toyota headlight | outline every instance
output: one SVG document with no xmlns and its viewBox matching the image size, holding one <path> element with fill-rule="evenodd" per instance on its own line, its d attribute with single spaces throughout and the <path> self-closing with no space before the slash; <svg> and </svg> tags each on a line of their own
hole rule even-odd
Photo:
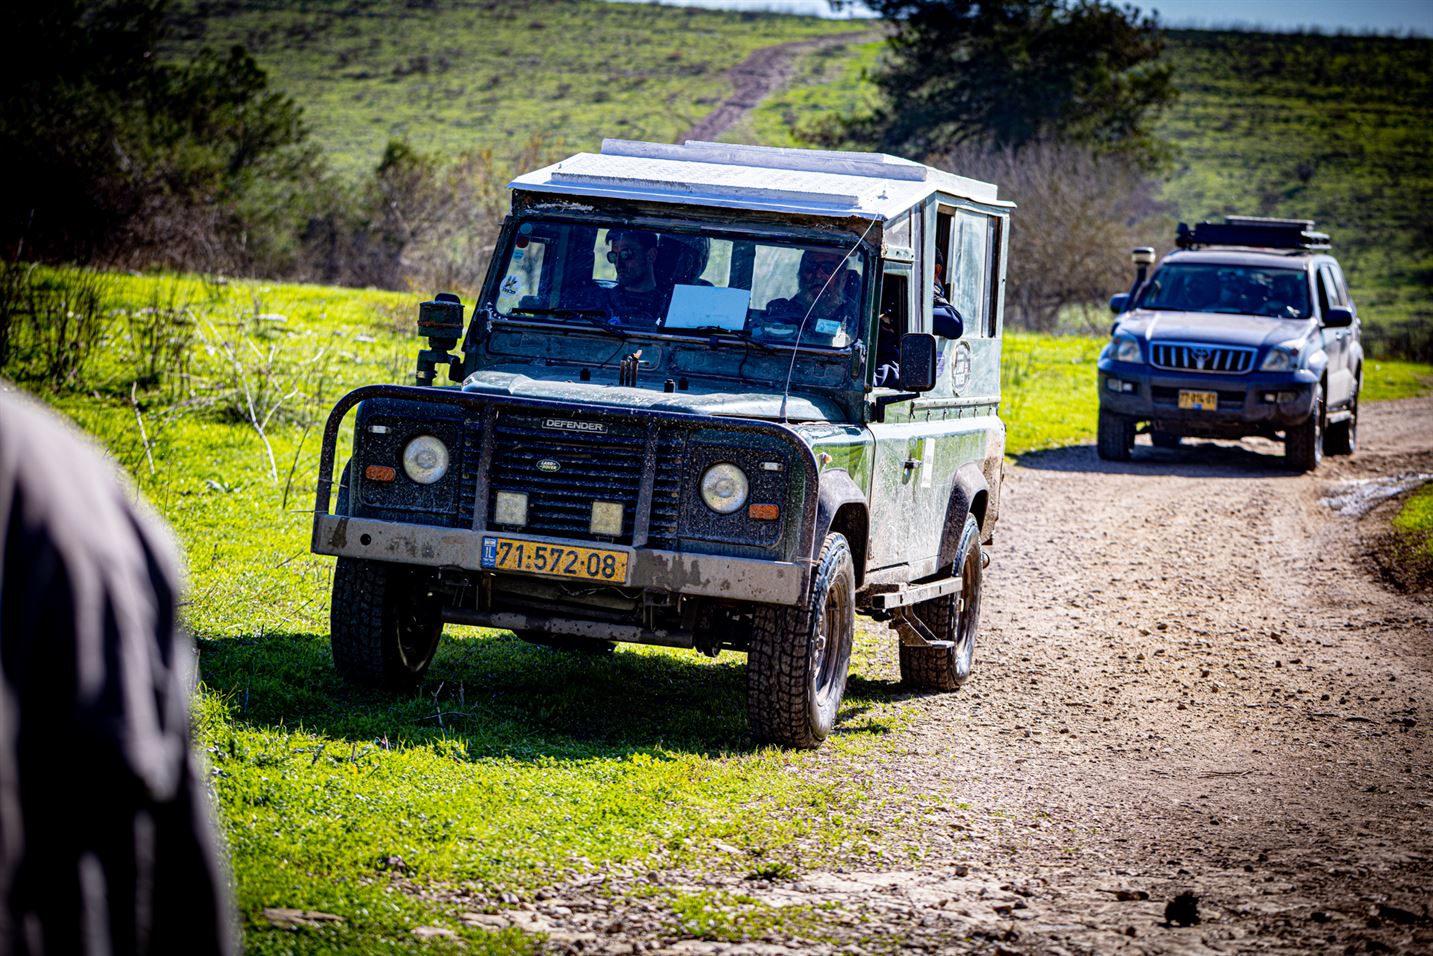
<svg viewBox="0 0 1433 956">
<path fill-rule="evenodd" d="M 736 465 L 728 462 L 723 462 L 712 466 L 703 474 L 700 487 L 703 501 L 712 510 L 720 514 L 730 514 L 740 509 L 747 502 L 749 491 L 749 481 L 746 474 Z"/>
<path fill-rule="evenodd" d="M 445 445 L 436 437 L 429 435 L 422 435 L 411 440 L 404 449 L 402 457 L 404 471 L 411 480 L 420 484 L 431 484 L 443 478 L 449 468 L 449 454 Z"/>
<path fill-rule="evenodd" d="M 1283 344 L 1275 346 L 1268 351 L 1261 365 L 1261 371 L 1273 371 L 1277 372 L 1294 370 L 1298 367 L 1299 355 L 1299 346 L 1292 344 Z"/>
<path fill-rule="evenodd" d="M 1142 361 L 1142 353 L 1138 341 L 1132 336 L 1122 335 L 1114 338 L 1112 342 L 1113 356 L 1115 361 L 1135 363 Z"/>
</svg>

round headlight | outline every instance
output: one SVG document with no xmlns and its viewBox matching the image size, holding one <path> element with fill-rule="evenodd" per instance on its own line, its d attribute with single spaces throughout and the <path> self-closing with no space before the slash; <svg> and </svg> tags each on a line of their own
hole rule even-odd
<svg viewBox="0 0 1433 956">
<path fill-rule="evenodd" d="M 740 509 L 747 501 L 749 490 L 749 480 L 740 468 L 728 461 L 713 466 L 704 473 L 701 482 L 701 495 L 706 505 L 718 514 L 730 514 Z"/>
<path fill-rule="evenodd" d="M 431 484 L 441 479 L 446 474 L 449 464 L 449 454 L 445 445 L 436 437 L 429 435 L 422 435 L 409 442 L 404 450 L 402 458 L 404 470 L 409 478 L 418 484 Z"/>
</svg>

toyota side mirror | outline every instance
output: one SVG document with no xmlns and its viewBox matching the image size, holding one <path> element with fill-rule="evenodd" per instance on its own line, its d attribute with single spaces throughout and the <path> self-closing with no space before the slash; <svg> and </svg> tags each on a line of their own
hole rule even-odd
<svg viewBox="0 0 1433 956">
<path fill-rule="evenodd" d="M 1112 296 L 1109 301 L 1109 308 L 1112 313 L 1117 314 L 1125 311 L 1130 299 L 1130 293 L 1119 293 Z"/>
<path fill-rule="evenodd" d="M 900 386 L 903 390 L 911 392 L 925 392 L 931 390 L 936 383 L 937 348 L 936 337 L 932 334 L 911 332 L 903 336 L 900 341 Z"/>
<path fill-rule="evenodd" d="M 1322 323 L 1324 327 L 1333 328 L 1351 327 L 1354 317 L 1354 313 L 1350 308 L 1339 306 L 1333 306 L 1327 310 Z"/>
</svg>

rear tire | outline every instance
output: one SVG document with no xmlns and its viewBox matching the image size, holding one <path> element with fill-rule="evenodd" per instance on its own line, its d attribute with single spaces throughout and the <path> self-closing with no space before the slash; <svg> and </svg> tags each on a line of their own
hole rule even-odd
<svg viewBox="0 0 1433 956">
<path fill-rule="evenodd" d="M 1129 461 L 1135 437 L 1135 422 L 1117 414 L 1101 410 L 1098 415 L 1097 428 L 1097 453 L 1101 459 L 1113 461 Z"/>
<path fill-rule="evenodd" d="M 335 567 L 331 607 L 331 646 L 335 667 L 343 679 L 362 686 L 394 690 L 409 690 L 420 682 L 432 660 L 442 633 L 441 600 L 427 591 L 427 572 L 403 566 L 340 556 Z"/>
<path fill-rule="evenodd" d="M 983 559 L 979 542 L 980 530 L 974 515 L 967 515 L 957 552 L 957 567 L 962 586 L 958 592 L 916 604 L 913 610 L 937 639 L 954 641 L 953 647 L 941 648 L 899 645 L 899 658 L 902 683 L 914 689 L 950 692 L 957 690 L 968 680 L 972 667 L 976 633 L 978 628 L 983 580 Z"/>
<path fill-rule="evenodd" d="M 855 576 L 851 552 L 845 536 L 832 532 L 823 543 L 807 601 L 795 607 L 763 605 L 754 608 L 754 625 L 748 657 L 748 714 L 752 735 L 759 741 L 804 749 L 815 749 L 832 732 L 846 685 L 854 633 Z"/>
<path fill-rule="evenodd" d="M 1294 471 L 1309 472 L 1318 468 L 1323 456 L 1325 405 L 1321 386 L 1315 386 L 1313 408 L 1309 417 L 1301 424 L 1287 428 L 1285 438 L 1285 463 Z"/>
</svg>

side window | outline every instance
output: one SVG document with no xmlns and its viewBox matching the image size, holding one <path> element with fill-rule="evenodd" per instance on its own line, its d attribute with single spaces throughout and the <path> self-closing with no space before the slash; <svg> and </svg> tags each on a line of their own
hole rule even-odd
<svg viewBox="0 0 1433 956">
<path fill-rule="evenodd" d="M 899 272 L 887 271 L 882 275 L 879 322 L 874 352 L 875 384 L 879 386 L 895 387 L 895 377 L 883 378 L 881 367 L 886 366 L 897 366 L 899 361 L 899 340 L 909 327 L 910 275 L 904 270 Z"/>
<path fill-rule="evenodd" d="M 992 259 L 991 234 L 987 216 L 962 210 L 955 214 L 951 242 L 951 258 L 947 265 L 951 302 L 961 314 L 969 334 L 978 329 L 981 335 L 991 335 L 989 325 L 994 311 L 989 308 L 990 268 Z"/>
<path fill-rule="evenodd" d="M 987 280 L 987 294 L 985 298 L 985 336 L 994 338 L 999 332 L 997 327 L 998 315 L 996 301 L 999 291 L 1001 232 L 1002 222 L 998 217 L 988 217 L 988 257 Z"/>
<path fill-rule="evenodd" d="M 1319 267 L 1318 296 L 1321 315 L 1327 315 L 1330 306 L 1340 304 L 1336 286 L 1330 269 L 1327 265 Z"/>
<path fill-rule="evenodd" d="M 1351 307 L 1351 298 L 1349 294 L 1344 276 L 1338 264 L 1334 263 L 1328 267 L 1334 280 L 1334 286 L 1337 291 L 1339 304 Z"/>
</svg>

